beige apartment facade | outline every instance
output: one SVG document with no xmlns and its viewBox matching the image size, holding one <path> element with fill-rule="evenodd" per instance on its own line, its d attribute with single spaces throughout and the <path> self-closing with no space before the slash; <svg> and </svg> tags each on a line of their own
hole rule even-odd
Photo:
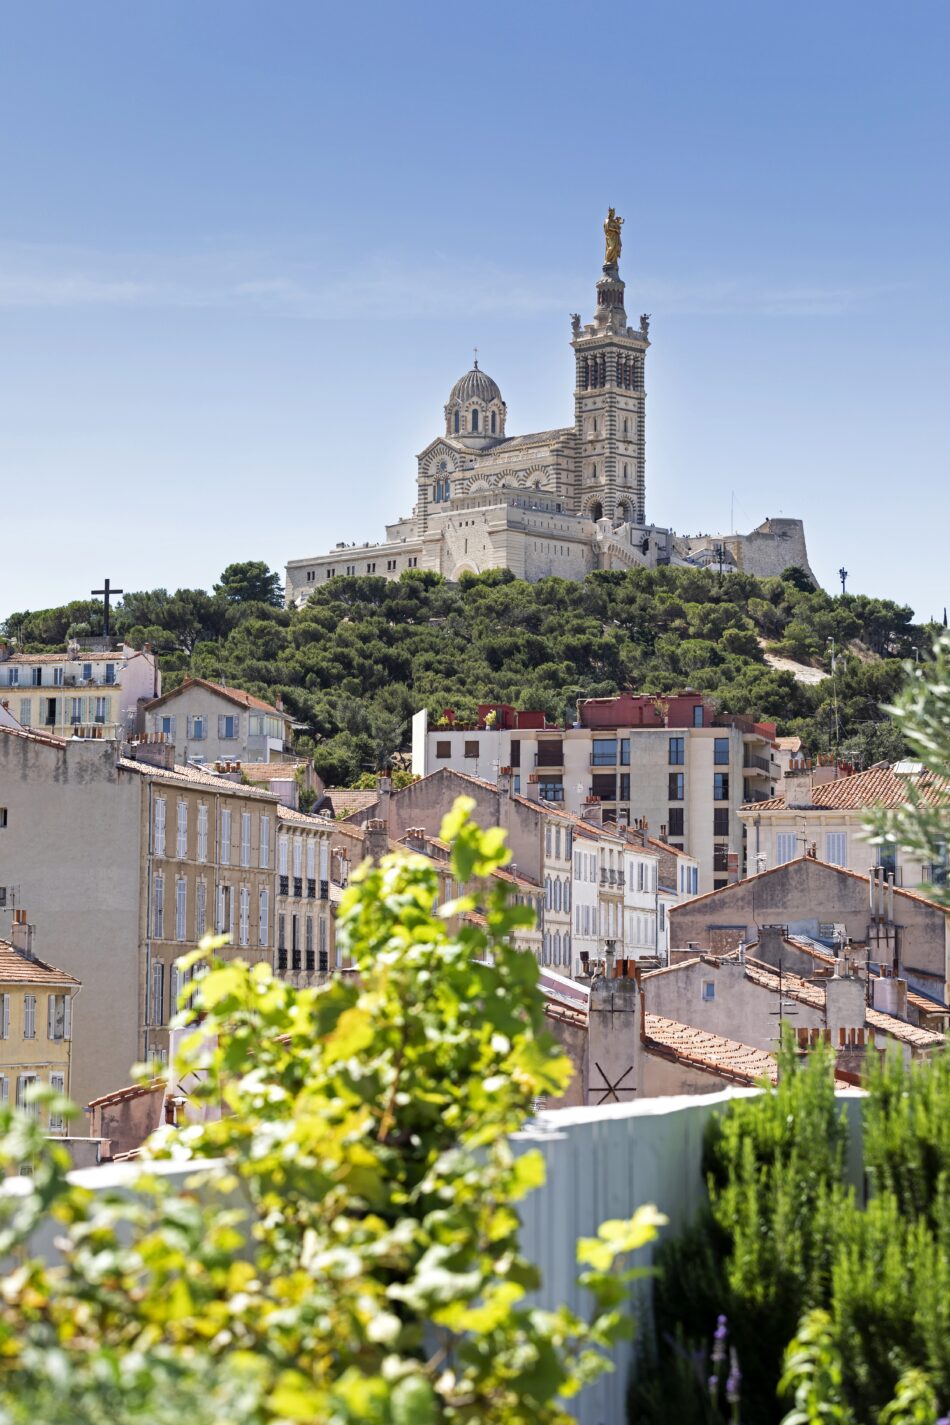
<svg viewBox="0 0 950 1425">
<path fill-rule="evenodd" d="M 0 726 L 0 936 L 8 939 L 14 909 L 27 906 L 39 941 L 63 969 L 83 983 L 82 1011 L 73 1027 L 72 1095 L 80 1105 L 128 1084 L 131 1064 L 167 1053 L 167 1027 L 176 994 L 174 960 L 196 946 L 202 932 L 220 925 L 234 943 L 227 953 L 250 961 L 271 958 L 275 898 L 276 799 L 267 792 L 241 786 L 196 769 L 174 769 L 140 760 L 152 756 L 163 759 L 172 751 L 161 743 L 119 744 L 80 738 L 60 739 Z"/>
<path fill-rule="evenodd" d="M 108 738 L 131 735 L 141 727 L 143 706 L 161 693 L 161 674 L 151 650 L 139 651 L 109 638 L 72 641 L 64 652 L 36 654 L 13 652 L 10 645 L 0 640 L 0 695 L 19 724 L 54 736 Z"/>
<path fill-rule="evenodd" d="M 0 940 L 0 1104 L 18 1107 L 44 1117 L 48 1133 L 62 1136 L 69 1128 L 60 1110 L 29 1103 L 29 1091 L 33 1085 L 43 1084 L 68 1097 L 72 1089 L 70 1072 L 74 1002 L 82 986 L 73 976 L 37 957 L 33 929 L 23 909 L 15 912 L 10 929 L 10 940 Z"/>
<path fill-rule="evenodd" d="M 123 759 L 123 771 L 141 778 L 141 844 L 148 847 L 140 882 L 139 1003 L 143 1010 L 140 1029 L 143 1060 L 167 1061 L 169 1042 L 168 1023 L 177 1011 L 183 980 L 176 961 L 198 945 L 206 933 L 229 937 L 229 947 L 218 952 L 224 958 L 239 958 L 248 963 L 271 962 L 276 920 L 275 866 L 278 804 L 273 796 L 194 769 L 157 767 L 132 759 Z"/>
<path fill-rule="evenodd" d="M 276 888 L 276 924 L 272 962 L 276 974 L 299 986 L 316 983 L 335 966 L 334 918 L 331 901 L 331 846 L 335 824 L 327 818 L 305 814 L 283 805 L 277 807 Z"/>
<path fill-rule="evenodd" d="M 283 709 L 243 690 L 199 678 L 186 678 L 182 684 L 150 702 L 145 706 L 145 729 L 151 734 L 160 735 L 173 744 L 177 763 L 213 764 L 219 761 L 266 762 L 284 759 L 290 742 L 291 719 Z"/>
</svg>

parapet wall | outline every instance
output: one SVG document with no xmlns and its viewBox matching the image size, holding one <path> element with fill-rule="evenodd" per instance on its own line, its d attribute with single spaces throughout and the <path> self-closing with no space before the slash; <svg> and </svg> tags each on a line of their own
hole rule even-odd
<svg viewBox="0 0 950 1425">
<path fill-rule="evenodd" d="M 704 550 L 711 550 L 720 544 L 730 555 L 739 571 L 759 577 L 778 577 L 789 566 L 801 566 L 818 583 L 809 563 L 803 522 L 799 519 L 781 518 L 769 518 L 748 534 L 677 536 L 675 542 L 675 552 L 686 559 Z"/>
</svg>

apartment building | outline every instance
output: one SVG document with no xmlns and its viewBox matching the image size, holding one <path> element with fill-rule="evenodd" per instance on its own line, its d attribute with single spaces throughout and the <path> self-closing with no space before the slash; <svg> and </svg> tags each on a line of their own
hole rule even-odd
<svg viewBox="0 0 950 1425">
<path fill-rule="evenodd" d="M 784 864 L 813 849 L 820 860 L 864 874 L 872 867 L 882 867 L 898 886 L 947 885 L 948 857 L 946 845 L 936 861 L 926 861 L 896 845 L 870 846 L 865 822 L 874 808 L 896 808 L 905 804 L 913 792 L 926 804 L 935 807 L 950 805 L 950 780 L 936 778 L 915 761 L 879 764 L 861 773 L 832 759 L 809 761 L 799 756 L 792 759 L 774 798 L 741 806 L 739 815 L 745 826 L 750 870 L 763 870 Z"/>
<path fill-rule="evenodd" d="M 524 794 L 536 786 L 539 799 L 579 815 L 591 797 L 601 801 L 605 818 L 628 824 L 642 819 L 698 862 L 701 891 L 716 889 L 742 874 L 745 863 L 740 805 L 771 797 L 779 777 L 774 725 L 716 711 L 712 703 L 695 692 L 661 697 L 625 695 L 579 701 L 576 723 L 569 727 L 552 726 L 539 712 L 522 713 L 506 705 L 482 704 L 474 727 L 458 727 L 448 713 L 442 725 L 431 729 L 425 709 L 413 717 L 413 771 L 421 777 L 443 767 L 495 779 L 499 770 L 510 766 L 515 791 Z"/>
<path fill-rule="evenodd" d="M 243 690 L 199 678 L 188 677 L 176 688 L 150 701 L 144 708 L 146 731 L 161 735 L 175 747 L 176 759 L 179 763 L 213 763 L 219 760 L 249 762 L 283 761 L 290 744 L 291 719 L 277 700 L 273 705 Z"/>
<path fill-rule="evenodd" d="M 34 949 L 34 928 L 27 920 L 26 910 L 20 909 L 13 914 L 9 940 L 0 940 L 0 1101 L 39 1114 L 40 1108 L 27 1102 L 28 1089 L 41 1082 L 68 1096 L 72 1090 L 70 1073 L 72 1038 L 73 1002 L 81 987 L 78 979 L 38 958 Z M 43 1109 L 50 1134 L 65 1134 L 68 1125 L 60 1113 Z"/>
<path fill-rule="evenodd" d="M 207 929 L 231 936 L 230 954 L 249 961 L 271 960 L 274 933 L 277 800 L 269 792 L 233 783 L 195 768 L 168 765 L 174 749 L 160 742 L 121 743 L 79 738 L 62 739 L 0 725 L 0 935 L 14 906 L 28 906 L 40 944 L 55 945 L 63 969 L 83 983 L 83 1011 L 75 1027 L 72 1056 L 73 1097 L 81 1104 L 128 1084 L 131 1064 L 167 1053 L 169 1017 L 174 1013 L 179 984 L 175 959 L 193 949 Z"/>
<path fill-rule="evenodd" d="M 645 831 L 606 821 L 601 802 L 590 798 L 582 818 L 539 799 L 537 783 L 530 784 L 528 797 L 514 791 L 514 777 L 504 768 L 495 783 L 445 768 L 395 793 L 388 777 L 381 777 L 376 804 L 353 814 L 365 824 L 375 818 L 398 840 L 414 829 L 430 838 L 438 835 L 442 820 L 460 794 L 473 799 L 476 819 L 484 826 L 499 825 L 507 832 L 513 858 L 507 870 L 542 886 L 545 894 L 540 908 L 538 957 L 541 964 L 567 976 L 581 974 L 585 954 L 590 961 L 603 955 L 605 940 L 613 940 L 618 954 L 625 950 L 628 928 L 632 942 L 628 954 L 656 954 L 665 943 L 667 909 L 698 890 L 698 863 L 675 848 L 652 842 Z M 627 894 L 627 858 L 631 860 L 632 890 Z M 657 872 L 639 872 L 639 863 L 655 865 Z M 641 875 L 652 890 L 640 889 Z M 352 827 L 354 820 L 336 824 Z"/>
<path fill-rule="evenodd" d="M 334 823 L 323 817 L 307 815 L 285 805 L 277 807 L 277 861 L 276 930 L 273 961 L 275 973 L 300 987 L 316 982 L 331 969 L 335 942 L 334 919 L 331 908 L 331 845 Z"/>
<path fill-rule="evenodd" d="M 131 735 L 142 727 L 142 708 L 161 692 L 161 676 L 154 654 L 148 649 L 138 651 L 109 637 L 71 640 L 64 652 L 36 654 L 14 652 L 8 643 L 0 641 L 0 697 L 21 727 L 38 729 L 54 736 L 108 738 Z"/>
</svg>

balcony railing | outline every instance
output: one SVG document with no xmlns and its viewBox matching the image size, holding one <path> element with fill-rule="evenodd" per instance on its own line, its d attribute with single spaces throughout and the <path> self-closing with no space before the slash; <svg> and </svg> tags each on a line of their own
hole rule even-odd
<svg viewBox="0 0 950 1425">
<path fill-rule="evenodd" d="M 316 895 L 316 880 L 308 878 L 307 881 L 307 899 L 315 899 Z"/>
<path fill-rule="evenodd" d="M 289 893 L 289 877 L 285 875 L 281 875 L 278 879 L 278 893 L 282 896 L 287 896 Z"/>
<path fill-rule="evenodd" d="M 601 767 L 612 768 L 617 765 L 617 757 L 616 753 L 609 757 L 603 754 L 592 753 L 589 764 L 592 767 Z"/>
<path fill-rule="evenodd" d="M 746 751 L 744 758 L 743 765 L 744 769 L 759 771 L 769 775 L 771 771 L 771 764 L 768 758 Z"/>
<path fill-rule="evenodd" d="M 301 898 L 303 894 L 303 879 L 300 877 L 294 877 L 293 886 L 293 893 L 296 898 Z"/>
<path fill-rule="evenodd" d="M 326 880 L 320 880 L 320 900 L 326 900 L 329 898 L 329 882 Z"/>
<path fill-rule="evenodd" d="M 539 768 L 548 767 L 560 767 L 564 766 L 563 749 L 558 749 L 556 753 L 552 752 L 536 752 L 534 758 L 534 766 Z"/>
</svg>

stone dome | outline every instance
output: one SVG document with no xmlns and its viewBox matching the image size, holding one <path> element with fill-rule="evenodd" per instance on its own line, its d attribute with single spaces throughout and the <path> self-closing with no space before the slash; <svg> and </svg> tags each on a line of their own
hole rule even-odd
<svg viewBox="0 0 950 1425">
<path fill-rule="evenodd" d="M 450 406 L 456 403 L 463 404 L 472 400 L 480 401 L 487 405 L 494 401 L 501 401 L 501 394 L 497 383 L 489 376 L 480 370 L 476 361 L 472 369 L 460 378 L 452 388 L 449 398 Z"/>
</svg>

